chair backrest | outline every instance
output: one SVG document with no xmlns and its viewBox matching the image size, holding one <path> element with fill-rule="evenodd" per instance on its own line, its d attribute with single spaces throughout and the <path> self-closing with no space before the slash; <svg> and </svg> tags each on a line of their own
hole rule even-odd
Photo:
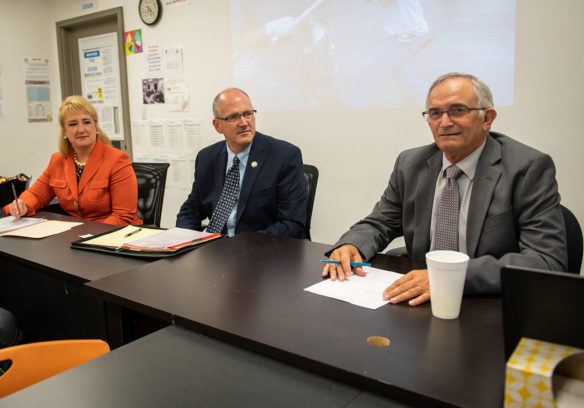
<svg viewBox="0 0 584 408">
<path fill-rule="evenodd" d="M 132 165 L 137 178 L 138 186 L 138 198 L 137 213 L 139 218 L 142 219 L 145 225 L 153 225 L 160 228 L 161 216 L 166 182 L 167 170 L 170 164 L 168 163 L 140 163 L 134 162 Z"/>
<path fill-rule="evenodd" d="M 13 185 L 18 197 L 21 193 L 29 187 L 31 177 L 25 175 L 22 173 L 7 181 L 0 183 L 0 207 L 3 207 L 13 201 L 14 197 L 12 187 Z"/>
<path fill-rule="evenodd" d="M 319 174 L 318 168 L 312 165 L 303 164 L 303 170 L 306 181 L 308 192 L 307 208 L 306 212 L 305 231 L 306 238 L 310 240 L 311 239 L 310 232 L 311 221 L 316 191 Z"/>
<path fill-rule="evenodd" d="M 571 211 L 562 205 L 560 205 L 566 228 L 568 252 L 568 266 L 567 271 L 579 274 L 581 269 L 583 254 L 583 234 L 579 222 Z"/>
<path fill-rule="evenodd" d="M 61 340 L 24 344 L 0 349 L 0 363 L 7 361 L 12 362 L 0 377 L 0 398 L 24 388 L 111 351 L 109 345 L 101 340 Z"/>
</svg>

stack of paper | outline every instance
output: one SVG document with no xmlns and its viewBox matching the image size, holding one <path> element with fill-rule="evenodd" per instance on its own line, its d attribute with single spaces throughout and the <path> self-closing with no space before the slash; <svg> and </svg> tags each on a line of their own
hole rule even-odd
<svg viewBox="0 0 584 408">
<path fill-rule="evenodd" d="M 376 309 L 388 303 L 382 297 L 384 290 L 403 275 L 396 272 L 388 271 L 370 267 L 362 267 L 366 273 L 365 277 L 353 274 L 344 281 L 336 280 L 332 282 L 329 278 L 304 289 L 306 291 L 344 301 L 359 306 L 371 309 Z"/>
<path fill-rule="evenodd" d="M 4 233 L 10 231 L 22 228 L 42 222 L 47 220 L 42 218 L 37 218 L 23 217 L 17 218 L 13 216 L 8 216 L 0 219 L 0 233 Z"/>
<path fill-rule="evenodd" d="M 64 232 L 75 226 L 83 224 L 81 222 L 69 222 L 52 220 L 48 220 L 41 218 L 32 218 L 28 217 L 20 218 L 10 217 L 0 218 L 0 236 L 8 236 L 38 239 Z"/>
<path fill-rule="evenodd" d="M 222 234 L 214 234 L 175 227 L 156 234 L 128 242 L 123 244 L 122 248 L 134 250 L 147 251 L 176 251 L 182 248 L 199 244 L 206 241 L 220 237 Z"/>
<path fill-rule="evenodd" d="M 186 247 L 194 246 L 213 239 L 221 237 L 221 234 L 211 234 L 187 229 L 177 228 L 173 228 L 166 230 L 135 226 L 127 226 L 108 233 L 102 234 L 93 238 L 87 239 L 74 243 L 76 248 L 91 247 L 104 247 L 116 250 L 123 249 L 142 252 L 174 252 Z"/>
</svg>

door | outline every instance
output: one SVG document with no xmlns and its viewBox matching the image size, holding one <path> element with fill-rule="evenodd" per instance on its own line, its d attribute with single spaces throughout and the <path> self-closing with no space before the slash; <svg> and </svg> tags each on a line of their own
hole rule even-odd
<svg viewBox="0 0 584 408">
<path fill-rule="evenodd" d="M 74 94 L 82 95 L 93 103 L 98 111 L 100 125 L 110 136 L 119 135 L 112 138 L 112 144 L 132 156 L 131 130 L 129 112 L 127 74 L 124 45 L 124 31 L 123 10 L 121 6 L 112 9 L 90 14 L 56 23 L 62 99 Z M 80 41 L 83 47 L 89 47 L 94 38 L 101 44 L 93 54 L 99 55 L 99 49 L 113 52 L 117 52 L 117 60 L 119 68 L 118 74 L 113 77 L 116 83 L 106 86 L 106 95 L 109 88 L 113 89 L 112 93 L 119 102 L 103 101 L 103 87 L 96 86 L 96 92 L 87 89 L 89 81 L 83 71 L 88 68 L 82 62 L 85 57 L 89 58 L 91 53 L 84 48 L 80 51 Z M 114 44 L 108 50 L 107 43 Z M 97 63 L 93 68 L 99 70 Z M 117 41 L 112 41 L 117 35 Z"/>
</svg>

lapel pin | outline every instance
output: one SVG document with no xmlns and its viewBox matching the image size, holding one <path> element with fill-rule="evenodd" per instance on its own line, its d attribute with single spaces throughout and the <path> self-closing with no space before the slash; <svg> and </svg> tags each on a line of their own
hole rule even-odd
<svg viewBox="0 0 584 408">
<path fill-rule="evenodd" d="M 258 163 L 255 161 L 254 160 L 251 164 L 252 169 L 253 168 L 257 167 Z"/>
</svg>

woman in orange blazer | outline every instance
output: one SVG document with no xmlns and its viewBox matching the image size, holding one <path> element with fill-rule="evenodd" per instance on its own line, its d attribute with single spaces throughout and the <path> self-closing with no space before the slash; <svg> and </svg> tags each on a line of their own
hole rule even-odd
<svg viewBox="0 0 584 408">
<path fill-rule="evenodd" d="M 47 168 L 31 187 L 22 193 L 18 199 L 4 207 L 4 211 L 14 216 L 31 216 L 46 205 L 56 196 L 62 209 L 74 217 L 116 225 L 139 225 L 143 223 L 137 216 L 137 180 L 128 155 L 120 150 L 111 146 L 111 141 L 98 124 L 97 113 L 92 104 L 80 96 L 69 96 L 62 104 L 59 115 L 60 132 L 59 147 L 60 152 L 53 154 Z"/>
</svg>

